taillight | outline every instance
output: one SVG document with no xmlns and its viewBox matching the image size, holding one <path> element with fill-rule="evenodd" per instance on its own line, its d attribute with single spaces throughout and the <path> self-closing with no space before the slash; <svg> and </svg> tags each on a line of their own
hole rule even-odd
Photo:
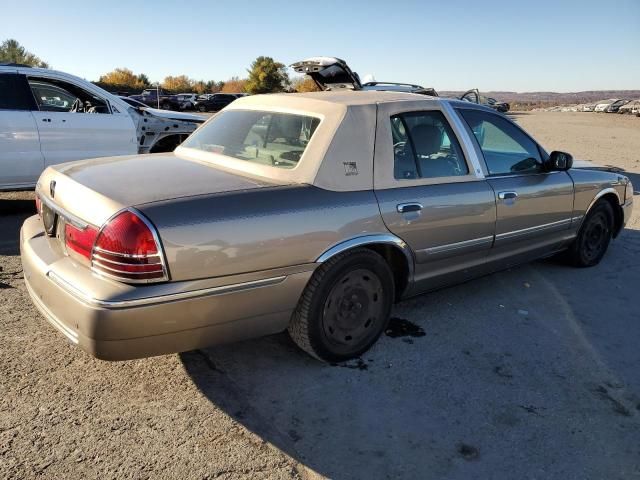
<svg viewBox="0 0 640 480">
<path fill-rule="evenodd" d="M 36 210 L 38 215 L 41 216 L 42 205 L 40 197 L 37 194 L 35 197 L 35 202 Z"/>
<path fill-rule="evenodd" d="M 93 269 L 101 274 L 127 282 L 141 282 L 162 281 L 168 279 L 160 244 L 153 225 L 140 214 L 131 210 L 123 210 L 108 221 L 102 228 L 96 238 L 91 259 Z"/>
<path fill-rule="evenodd" d="M 88 260 L 91 258 L 91 254 L 98 232 L 95 228 L 88 226 L 86 228 L 82 229 L 76 227 L 71 224 L 65 224 L 65 244 L 67 249 L 77 253 Z"/>
</svg>

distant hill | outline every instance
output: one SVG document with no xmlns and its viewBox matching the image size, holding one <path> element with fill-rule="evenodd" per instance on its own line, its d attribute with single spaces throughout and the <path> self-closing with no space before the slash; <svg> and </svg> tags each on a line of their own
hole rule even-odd
<svg viewBox="0 0 640 480">
<path fill-rule="evenodd" d="M 510 103 L 513 110 L 574 104 L 589 103 L 612 98 L 636 99 L 640 99 L 640 90 L 602 90 L 598 91 L 590 91 L 563 93 L 553 92 L 526 92 L 490 91 L 481 91 L 482 95 Z M 461 96 L 464 92 L 459 91 L 442 91 L 438 93 L 442 96 L 455 97 Z"/>
</svg>

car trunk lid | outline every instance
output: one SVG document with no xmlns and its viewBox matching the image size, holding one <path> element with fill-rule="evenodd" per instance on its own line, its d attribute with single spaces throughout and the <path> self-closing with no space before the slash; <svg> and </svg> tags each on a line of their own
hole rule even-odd
<svg viewBox="0 0 640 480">
<path fill-rule="evenodd" d="M 209 164 L 176 156 L 174 153 L 101 158 L 56 165 L 48 168 L 39 179 L 37 193 L 43 200 L 62 212 L 62 215 L 99 227 L 114 214 L 123 208 L 188 196 L 261 188 L 279 184 L 228 172 Z"/>
<path fill-rule="evenodd" d="M 344 60 L 333 57 L 313 57 L 294 63 L 291 66 L 296 72 L 309 75 L 322 90 L 338 90 L 342 89 L 361 90 L 362 86 L 361 82 L 357 73 L 352 71 Z"/>
</svg>

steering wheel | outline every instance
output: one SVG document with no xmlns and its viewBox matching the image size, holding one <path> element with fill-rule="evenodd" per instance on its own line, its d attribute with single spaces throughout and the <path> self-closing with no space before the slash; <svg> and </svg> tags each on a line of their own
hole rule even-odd
<svg viewBox="0 0 640 480">
<path fill-rule="evenodd" d="M 394 151 L 394 155 L 404 154 L 404 149 L 406 145 L 406 141 L 399 141 L 393 145 Z"/>
<path fill-rule="evenodd" d="M 84 112 L 84 104 L 80 98 L 77 98 L 74 102 L 70 110 L 70 112 Z"/>
</svg>

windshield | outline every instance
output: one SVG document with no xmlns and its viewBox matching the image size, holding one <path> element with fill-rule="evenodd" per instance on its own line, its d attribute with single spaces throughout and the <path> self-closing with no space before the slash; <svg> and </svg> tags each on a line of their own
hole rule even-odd
<svg viewBox="0 0 640 480">
<path fill-rule="evenodd" d="M 298 163 L 307 145 L 320 122 L 320 118 L 293 114 L 262 111 L 240 110 L 229 110 L 221 112 L 207 124 L 188 138 L 182 145 L 183 147 L 221 154 L 241 160 L 288 169 L 294 168 Z"/>
</svg>

